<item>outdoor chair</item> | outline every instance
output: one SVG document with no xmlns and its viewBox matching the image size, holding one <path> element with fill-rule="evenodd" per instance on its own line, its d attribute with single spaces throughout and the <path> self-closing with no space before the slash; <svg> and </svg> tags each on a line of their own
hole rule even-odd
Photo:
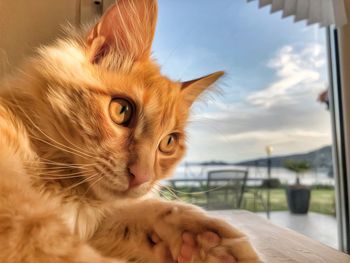
<svg viewBox="0 0 350 263">
<path fill-rule="evenodd" d="M 244 170 L 212 170 L 208 172 L 207 179 L 207 190 L 206 194 L 207 202 L 207 209 L 211 210 L 216 209 L 237 209 L 241 208 L 241 206 L 248 176 L 248 172 Z"/>
</svg>

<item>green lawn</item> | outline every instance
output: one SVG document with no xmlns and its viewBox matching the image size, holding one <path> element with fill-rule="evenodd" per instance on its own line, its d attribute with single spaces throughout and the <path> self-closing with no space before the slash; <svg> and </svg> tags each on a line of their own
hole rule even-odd
<svg viewBox="0 0 350 263">
<path fill-rule="evenodd" d="M 310 211 L 325 214 L 331 215 L 335 215 L 335 201 L 334 190 L 330 189 L 312 189 L 311 196 Z M 271 210 L 274 211 L 279 211 L 288 210 L 288 207 L 286 198 L 285 189 L 273 189 L 270 194 Z M 245 195 L 243 204 L 243 208 L 252 211 L 265 211 L 261 203 L 263 201 L 257 202 L 254 208 L 254 199 L 252 194 L 249 193 Z M 262 191 L 263 200 L 266 200 L 267 191 Z"/>
<path fill-rule="evenodd" d="M 310 211 L 330 215 L 335 215 L 335 200 L 334 189 L 327 188 L 323 189 L 312 189 L 311 196 Z M 201 189 L 192 189 L 184 188 L 182 189 L 177 189 L 176 193 L 177 197 L 174 197 L 174 194 L 169 192 L 169 190 L 163 190 L 163 195 L 168 199 L 178 198 L 184 201 L 197 204 L 206 208 L 207 200 L 206 192 Z M 266 204 L 267 191 L 265 190 L 251 188 L 244 195 L 242 206 L 243 209 L 255 212 L 260 212 L 265 211 L 263 204 Z M 288 207 L 286 199 L 285 188 L 280 188 L 278 189 L 272 189 L 270 192 L 271 211 L 281 211 L 288 210 Z M 226 202 L 224 192 L 216 191 L 210 193 L 210 202 L 222 203 L 230 203 L 234 198 L 232 194 L 228 194 Z M 254 198 L 254 194 L 260 193 L 255 196 L 259 198 Z"/>
</svg>

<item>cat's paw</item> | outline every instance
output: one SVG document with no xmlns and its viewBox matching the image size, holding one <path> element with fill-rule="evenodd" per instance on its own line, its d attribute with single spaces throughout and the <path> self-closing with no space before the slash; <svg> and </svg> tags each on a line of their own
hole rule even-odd
<svg viewBox="0 0 350 263">
<path fill-rule="evenodd" d="M 194 207 L 177 203 L 160 216 L 154 229 L 155 234 L 160 237 L 155 238 L 167 244 L 172 256 L 172 261 L 180 263 L 256 263 L 261 262 L 246 236 L 229 224 L 222 220 L 210 217 L 201 210 Z M 171 262 L 168 260 L 165 262 Z"/>
<path fill-rule="evenodd" d="M 90 242 L 96 248 L 104 255 L 125 259 L 129 262 L 152 263 L 256 263 L 261 262 L 246 236 L 225 221 L 208 216 L 204 211 L 195 206 L 177 202 L 166 202 L 156 199 L 150 199 L 134 202 L 130 202 L 127 206 L 123 204 L 113 211 L 118 217 L 108 216 Z"/>
<path fill-rule="evenodd" d="M 237 260 L 229 250 L 229 248 L 220 248 L 222 241 L 219 235 L 210 231 L 208 231 L 197 235 L 190 232 L 184 232 L 182 235 L 182 243 L 178 257 L 177 261 L 180 263 L 202 262 L 219 263 L 237 263 Z"/>
</svg>

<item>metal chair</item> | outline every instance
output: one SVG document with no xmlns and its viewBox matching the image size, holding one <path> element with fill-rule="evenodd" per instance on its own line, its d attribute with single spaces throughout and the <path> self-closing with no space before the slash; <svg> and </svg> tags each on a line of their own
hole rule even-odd
<svg viewBox="0 0 350 263">
<path fill-rule="evenodd" d="M 207 202 L 207 209 L 237 209 L 241 208 L 241 206 L 248 176 L 248 172 L 244 170 L 232 170 L 212 170 L 208 172 L 207 181 L 207 190 L 206 194 Z"/>
</svg>

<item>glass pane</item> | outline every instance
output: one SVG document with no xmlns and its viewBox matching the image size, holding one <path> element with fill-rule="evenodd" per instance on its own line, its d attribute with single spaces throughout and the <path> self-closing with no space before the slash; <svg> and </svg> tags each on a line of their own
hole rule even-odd
<svg viewBox="0 0 350 263">
<path fill-rule="evenodd" d="M 204 102 L 195 104 L 189 127 L 188 154 L 177 170 L 173 179 L 164 182 L 163 195 L 167 198 L 178 198 L 201 206 L 218 214 L 228 214 L 231 209 L 246 209 L 267 218 L 269 209 L 271 222 L 293 229 L 333 247 L 337 248 L 337 226 L 335 214 L 334 176 L 332 166 L 332 150 L 330 115 L 327 109 L 327 97 L 328 79 L 325 30 L 315 26 L 307 26 L 304 22 L 294 23 L 293 18 L 281 19 L 281 13 L 270 15 L 270 8 L 258 9 L 258 3 L 253 2 L 225 0 L 219 1 L 206 0 L 198 1 L 180 0 L 176 1 L 164 0 L 159 2 L 160 8 L 159 22 L 154 47 L 154 53 L 164 73 L 174 79 L 188 80 L 220 70 L 225 70 L 227 74 L 220 84 L 205 96 Z"/>
</svg>

